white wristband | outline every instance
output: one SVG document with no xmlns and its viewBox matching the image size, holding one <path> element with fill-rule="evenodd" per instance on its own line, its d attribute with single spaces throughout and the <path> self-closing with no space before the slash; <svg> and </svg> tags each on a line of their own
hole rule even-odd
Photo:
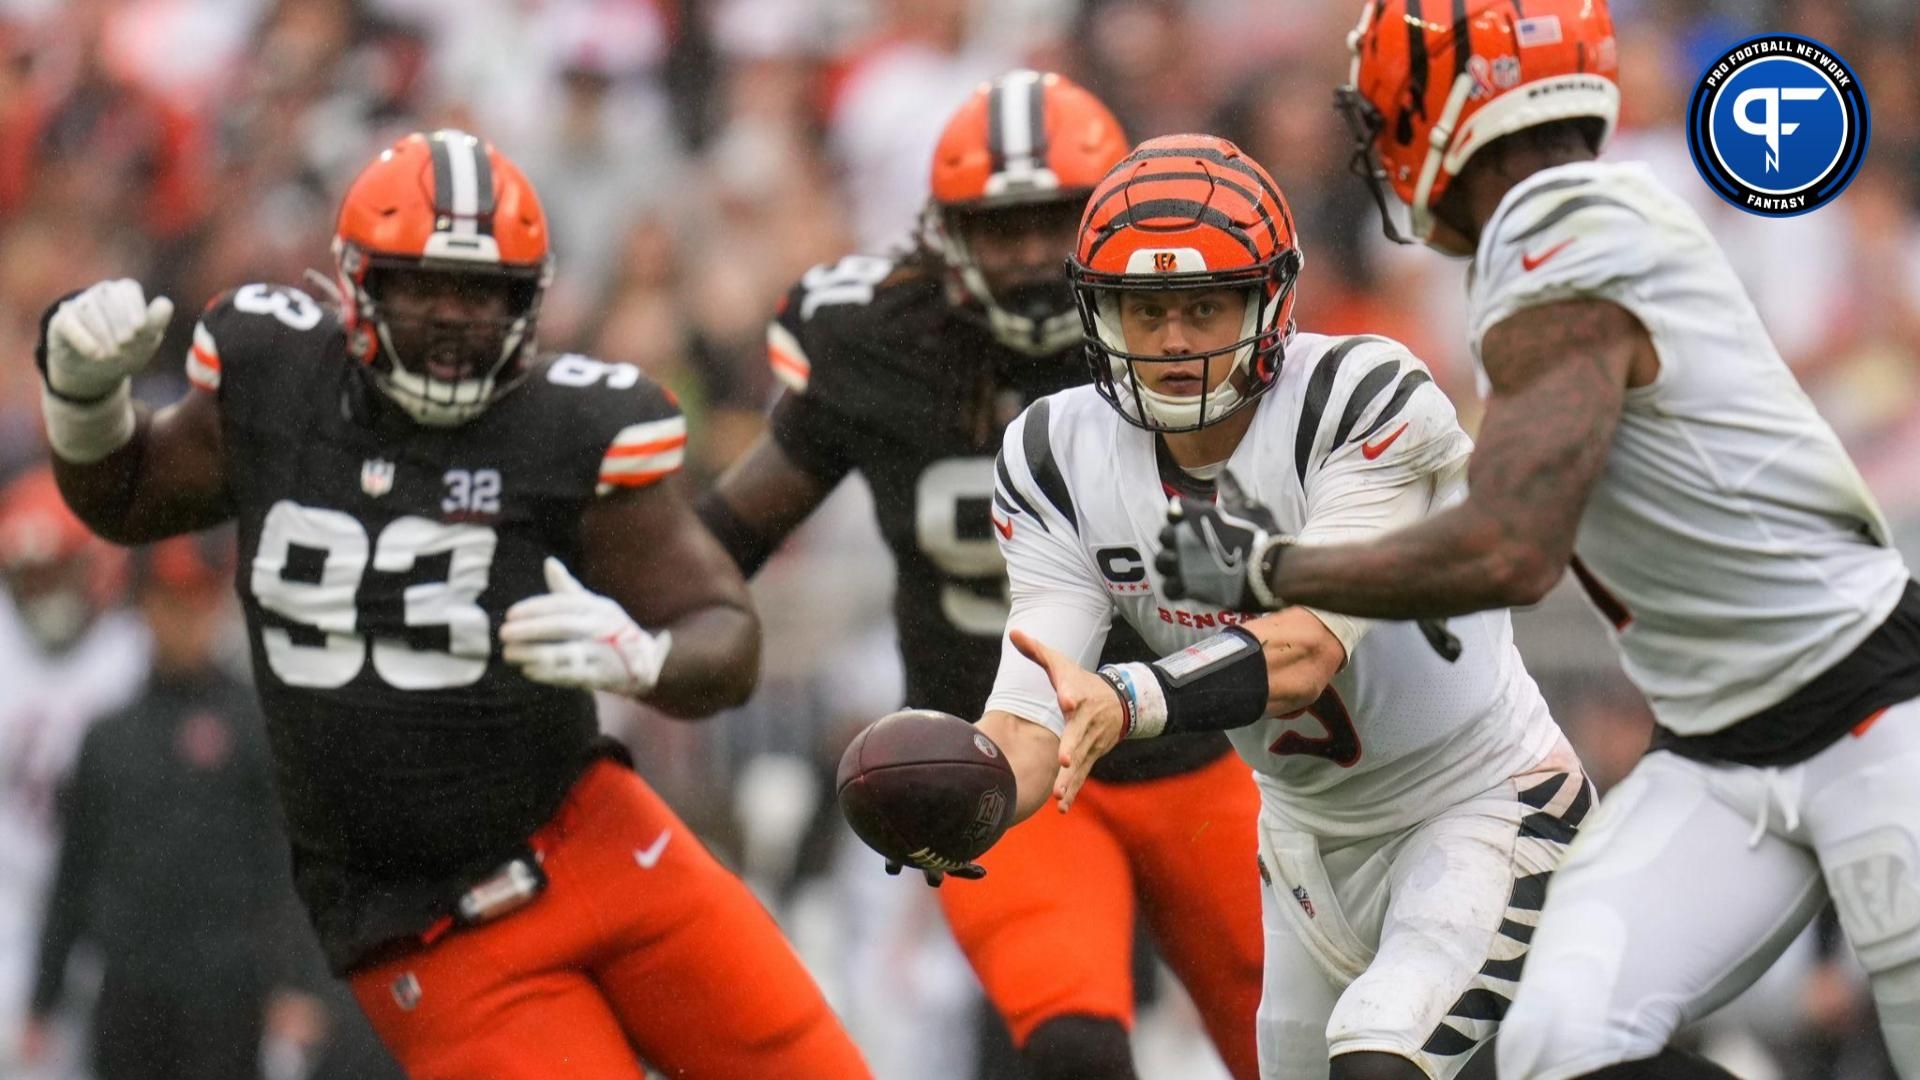
<svg viewBox="0 0 1920 1080">
<path fill-rule="evenodd" d="M 1279 546 L 1293 544 L 1292 538 L 1280 536 L 1268 536 L 1254 548 L 1248 561 L 1247 571 L 1249 590 L 1256 601 L 1264 611 L 1276 611 L 1285 605 L 1274 595 L 1266 576 L 1265 570 L 1267 554 Z"/>
<path fill-rule="evenodd" d="M 1164 691 L 1150 665 L 1138 662 L 1106 665 L 1099 673 L 1109 676 L 1128 696 L 1128 705 L 1132 718 L 1132 725 L 1125 737 L 1128 741 L 1156 737 L 1163 733 L 1168 719 L 1168 709 Z"/>
<path fill-rule="evenodd" d="M 42 402 L 49 442 L 56 455 L 66 461 L 77 464 L 92 464 L 110 455 L 128 443 L 134 436 L 136 425 L 128 380 L 123 379 L 114 390 L 98 401 L 78 402 L 62 397 L 43 385 Z"/>
</svg>

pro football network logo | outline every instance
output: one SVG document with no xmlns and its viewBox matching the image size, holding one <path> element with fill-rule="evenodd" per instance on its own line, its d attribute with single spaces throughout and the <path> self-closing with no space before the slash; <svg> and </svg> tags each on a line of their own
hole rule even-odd
<svg viewBox="0 0 1920 1080">
<path fill-rule="evenodd" d="M 1739 43 L 1714 61 L 1702 75 L 1688 107 L 1688 145 L 1697 170 L 1718 196 L 1743 210 L 1760 216 L 1789 217 L 1813 211 L 1836 198 L 1854 178 L 1869 146 L 1870 116 L 1864 90 L 1846 62 L 1820 41 L 1795 35 L 1771 33 Z"/>
</svg>

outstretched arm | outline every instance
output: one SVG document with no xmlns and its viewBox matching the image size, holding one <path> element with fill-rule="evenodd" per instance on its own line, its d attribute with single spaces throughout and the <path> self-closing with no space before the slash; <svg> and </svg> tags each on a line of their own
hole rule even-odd
<svg viewBox="0 0 1920 1080">
<path fill-rule="evenodd" d="M 674 476 L 647 487 L 599 499 L 582 517 L 583 579 L 619 603 L 643 628 L 671 634 L 672 645 L 656 682 L 644 699 L 675 716 L 696 717 L 743 703 L 750 696 L 758 676 L 760 628 L 743 580 L 727 555 L 698 520 L 681 491 L 682 479 Z"/>
<path fill-rule="evenodd" d="M 603 496 L 585 511 L 580 521 L 582 560 L 577 576 L 557 558 L 548 557 L 544 571 L 549 592 L 524 599 L 510 607 L 498 631 L 504 658 L 531 679 L 548 684 L 617 693 L 645 701 L 676 716 L 695 718 L 745 702 L 757 680 L 760 633 L 745 585 L 733 563 L 697 519 L 680 490 L 679 476 Z"/>
<path fill-rule="evenodd" d="M 63 495 L 76 514 L 101 537 L 123 544 L 139 543 L 212 526 L 229 516 L 218 402 L 212 388 L 192 390 L 184 399 L 153 414 L 132 403 L 127 379 L 148 363 L 172 315 L 172 304 L 161 297 L 148 302 L 138 283 L 122 279 L 98 284 L 57 304 L 43 321 L 37 357 L 44 378 L 43 408 L 54 453 L 54 471 Z"/>
<path fill-rule="evenodd" d="M 1267 584 L 1285 602 L 1378 618 L 1440 617 L 1537 602 L 1554 586 L 1569 561 L 1578 521 L 1607 457 L 1628 385 L 1649 382 L 1659 363 L 1646 330 L 1629 311 L 1607 300 L 1582 299 L 1528 307 L 1497 325 L 1484 338 L 1481 357 L 1493 390 L 1469 471 L 1470 494 L 1463 502 L 1411 527 L 1359 544 L 1283 547 L 1266 560 Z"/>
<path fill-rule="evenodd" d="M 752 577 L 786 537 L 816 510 L 836 485 L 796 463 L 771 432 L 763 433 L 753 446 L 721 476 L 712 489 L 702 494 L 696 504 L 698 516 L 745 576 Z"/>
<path fill-rule="evenodd" d="M 1211 661 L 1216 641 L 1230 651 L 1229 631 L 1151 664 L 1118 665 L 1131 671 L 1109 679 L 1107 669 L 1093 673 L 1069 656 L 1019 630 L 1011 632 L 1015 648 L 1045 671 L 1066 721 L 1065 734 L 1057 738 L 1035 723 L 1023 726 L 1044 731 L 1057 755 L 1044 771 L 1037 762 L 1032 765 L 1035 780 L 1045 773 L 1062 812 L 1068 810 L 1095 763 L 1123 739 L 1178 731 L 1227 730 L 1256 722 L 1265 715 L 1291 713 L 1312 705 L 1347 659 L 1339 640 L 1314 613 L 1295 607 L 1254 619 L 1241 628 L 1257 642 L 1260 657 L 1245 659 L 1245 670 L 1233 670 L 1233 658 Z M 1045 793 L 1029 796 L 1027 776 L 1015 762 L 1023 816 L 1044 801 Z M 1142 716 L 1143 701 L 1156 700 L 1157 717 Z M 1040 746 L 1026 752 L 1038 756 Z"/>
</svg>

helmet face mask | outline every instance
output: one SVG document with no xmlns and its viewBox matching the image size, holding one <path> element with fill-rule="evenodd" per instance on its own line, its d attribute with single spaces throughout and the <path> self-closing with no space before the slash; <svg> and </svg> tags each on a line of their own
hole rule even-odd
<svg viewBox="0 0 1920 1080">
<path fill-rule="evenodd" d="M 1149 140 L 1111 172 L 1091 197 L 1068 271 L 1081 317 L 1085 351 L 1094 388 L 1129 424 L 1160 432 L 1187 432 L 1210 426 L 1245 408 L 1275 383 L 1292 333 L 1296 282 L 1304 264 L 1288 207 L 1270 176 L 1229 141 L 1210 136 L 1180 135 Z M 1244 310 L 1237 333 L 1209 332 L 1200 347 L 1173 354 L 1143 351 L 1125 335 L 1122 318 L 1126 295 L 1154 294 L 1161 299 L 1225 290 L 1245 292 Z M 1199 378 L 1176 380 L 1189 392 L 1176 394 L 1159 390 L 1172 366 L 1197 364 Z"/>
<path fill-rule="evenodd" d="M 398 260 L 374 259 L 363 284 L 363 319 L 375 335 L 379 349 L 369 368 L 377 386 L 421 423 L 454 422 L 508 390 L 518 379 L 542 289 L 540 272 L 527 270 L 441 267 Z"/>
<path fill-rule="evenodd" d="M 1061 270 L 1061 253 L 1071 249 L 1088 191 L 1080 190 L 1008 205 L 977 207 L 940 208 L 945 254 L 974 308 L 982 312 L 994 337 L 1024 353 L 1041 356 L 1062 352 L 1080 341 L 1081 331 L 1072 291 Z"/>
<path fill-rule="evenodd" d="M 1351 173 L 1365 183 L 1380 215 L 1384 236 L 1393 243 L 1405 245 L 1417 244 L 1421 241 L 1413 235 L 1407 204 L 1399 199 L 1376 146 L 1385 122 L 1378 108 L 1350 84 L 1335 89 L 1335 108 L 1346 121 L 1354 139 L 1348 166 Z"/>
<path fill-rule="evenodd" d="M 453 130 L 405 137 L 361 173 L 344 200 L 334 246 L 349 347 L 376 387 L 416 422 L 429 426 L 454 426 L 471 420 L 513 387 L 534 349 L 537 316 L 552 270 L 543 213 L 531 186 L 511 161 L 473 136 Z"/>
<path fill-rule="evenodd" d="M 995 340 L 1030 357 L 1057 355 L 1071 349 L 1082 336 L 1071 294 L 1059 273 L 1061 255 L 1071 248 L 1076 224 L 1087 195 L 1128 149 L 1116 118 L 1091 94 L 1059 75 L 1016 69 L 978 88 L 950 119 L 936 148 L 930 185 L 932 194 L 921 222 L 921 240 L 946 266 L 951 296 L 962 311 L 980 313 Z"/>
<path fill-rule="evenodd" d="M 1129 422 L 1146 429 L 1170 433 L 1199 430 L 1227 418 L 1252 403 L 1273 382 L 1293 330 L 1292 321 L 1276 326 L 1278 312 L 1289 307 L 1301 260 L 1297 251 L 1290 251 L 1271 266 L 1255 272 L 1171 275 L 1144 279 L 1136 276 L 1087 274 L 1071 269 L 1093 384 L 1097 392 Z M 1218 293 L 1227 290 L 1239 292 L 1243 298 L 1241 318 L 1234 339 L 1223 345 L 1171 354 L 1130 349 L 1123 316 L 1127 294 L 1173 295 Z M 1157 388 L 1159 376 L 1141 374 L 1199 362 L 1200 368 L 1196 393 L 1173 394 Z"/>
</svg>

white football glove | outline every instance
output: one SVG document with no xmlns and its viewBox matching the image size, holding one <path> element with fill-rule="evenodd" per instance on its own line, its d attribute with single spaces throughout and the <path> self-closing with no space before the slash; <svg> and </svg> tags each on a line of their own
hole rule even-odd
<svg viewBox="0 0 1920 1080">
<path fill-rule="evenodd" d="M 47 381 L 55 392 L 75 402 L 94 402 L 113 394 L 124 381 L 147 365 L 160 343 L 174 312 L 171 300 L 163 296 L 147 300 L 140 283 L 126 278 L 99 282 L 61 304 L 47 324 Z"/>
<path fill-rule="evenodd" d="M 655 687 L 671 646 L 671 633 L 651 634 L 639 626 L 618 602 L 585 589 L 557 558 L 548 557 L 543 566 L 549 593 L 521 600 L 508 609 L 499 631 L 507 662 L 517 665 L 528 679 L 552 685 L 604 691 L 642 698 Z"/>
</svg>

